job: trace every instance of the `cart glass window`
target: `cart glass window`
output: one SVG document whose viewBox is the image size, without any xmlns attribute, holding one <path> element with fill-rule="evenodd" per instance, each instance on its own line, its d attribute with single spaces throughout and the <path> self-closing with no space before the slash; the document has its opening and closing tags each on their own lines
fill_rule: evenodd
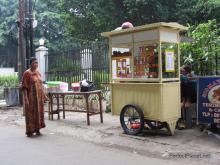
<svg viewBox="0 0 220 165">
<path fill-rule="evenodd" d="M 158 54 L 159 48 L 158 44 L 152 44 L 150 45 L 135 45 L 134 50 L 134 78 L 158 78 L 158 71 L 159 73 L 158 64 Z"/>
<path fill-rule="evenodd" d="M 178 78 L 178 44 L 170 43 L 162 43 L 161 46 L 162 62 L 162 75 L 164 79 L 169 78 Z"/>
<path fill-rule="evenodd" d="M 131 70 L 131 63 L 132 49 L 128 47 L 113 47 L 112 50 L 112 77 L 113 79 L 122 78 L 130 78 L 132 77 Z"/>
</svg>

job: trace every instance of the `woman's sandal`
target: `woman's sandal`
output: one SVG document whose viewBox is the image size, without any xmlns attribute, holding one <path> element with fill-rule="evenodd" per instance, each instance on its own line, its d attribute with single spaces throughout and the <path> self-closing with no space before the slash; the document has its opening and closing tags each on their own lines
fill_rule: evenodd
<svg viewBox="0 0 220 165">
<path fill-rule="evenodd" d="M 31 133 L 26 133 L 27 137 L 32 137 L 34 135 Z"/>
<path fill-rule="evenodd" d="M 39 130 L 37 131 L 36 132 L 37 137 L 38 136 L 42 135 L 41 134 Z"/>
</svg>

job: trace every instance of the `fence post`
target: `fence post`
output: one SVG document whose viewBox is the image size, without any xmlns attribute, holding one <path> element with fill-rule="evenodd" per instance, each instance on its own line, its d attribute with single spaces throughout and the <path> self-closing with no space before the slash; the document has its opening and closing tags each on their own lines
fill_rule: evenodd
<svg viewBox="0 0 220 165">
<path fill-rule="evenodd" d="M 38 61 L 39 71 L 42 77 L 42 81 L 46 81 L 46 74 L 48 67 L 48 58 L 47 60 L 48 56 L 47 58 L 48 53 L 48 49 L 43 45 L 45 44 L 39 41 L 40 42 L 40 46 L 36 49 L 35 48 L 36 57 Z"/>
</svg>

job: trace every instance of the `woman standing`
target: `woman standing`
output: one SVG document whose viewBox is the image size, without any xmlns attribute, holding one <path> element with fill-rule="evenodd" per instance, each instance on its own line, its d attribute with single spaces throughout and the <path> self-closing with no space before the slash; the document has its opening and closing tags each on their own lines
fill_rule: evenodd
<svg viewBox="0 0 220 165">
<path fill-rule="evenodd" d="M 40 73 L 37 71 L 38 65 L 37 59 L 35 58 L 31 58 L 30 63 L 30 68 L 24 72 L 22 82 L 22 89 L 24 97 L 25 120 L 26 122 L 26 134 L 29 138 L 30 137 L 35 133 L 37 134 L 35 135 L 40 135 L 40 129 L 45 127 L 44 116 L 44 101 L 47 100 L 47 96 L 45 94 L 43 90 L 43 86 Z"/>
</svg>

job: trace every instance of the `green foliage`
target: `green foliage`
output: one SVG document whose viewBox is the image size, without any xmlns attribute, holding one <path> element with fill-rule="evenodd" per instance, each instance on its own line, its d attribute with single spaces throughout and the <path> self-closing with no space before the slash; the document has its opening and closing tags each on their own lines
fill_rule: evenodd
<svg viewBox="0 0 220 165">
<path fill-rule="evenodd" d="M 212 72 L 215 70 L 216 71 L 220 68 L 215 68 L 217 67 L 215 58 L 216 60 L 219 56 L 220 52 L 220 29 L 218 28 L 216 20 L 211 20 L 206 23 L 199 24 L 198 26 L 191 26 L 188 32 L 188 37 L 192 37 L 194 41 L 191 43 L 185 43 L 181 44 L 181 57 L 182 57 L 181 61 L 182 63 L 191 65 L 198 75 L 205 75 L 210 74 L 208 75 L 217 74 Z"/>
<path fill-rule="evenodd" d="M 187 23 L 194 24 L 205 22 L 210 19 L 216 19 L 218 23 L 220 20 L 220 0 L 189 0 L 185 1 L 179 0 L 156 0 L 158 1 L 150 0 L 58 0 L 37 0 L 35 3 L 34 12 L 38 21 L 38 25 L 35 31 L 35 40 L 36 46 L 39 38 L 43 36 L 47 39 L 46 46 L 54 50 L 58 50 L 61 46 L 64 47 L 70 44 L 67 42 L 76 42 L 76 38 L 83 40 L 101 40 L 100 32 L 112 30 L 119 26 L 126 21 L 130 21 L 136 26 L 154 22 L 164 21 L 167 22 L 178 22 L 183 24 Z M 18 12 L 18 0 L 0 0 L 0 45 L 5 45 L 8 39 L 7 35 L 13 23 L 17 20 Z"/>
<path fill-rule="evenodd" d="M 38 24 L 34 31 L 35 45 L 38 45 L 39 38 L 43 36 L 46 38 L 46 46 L 51 50 L 55 51 L 76 45 L 77 42 L 92 41 L 102 40 L 100 33 L 106 31 L 114 30 L 116 28 L 126 21 L 130 21 L 136 26 L 154 22 L 164 21 L 165 22 L 178 22 L 185 25 L 188 23 L 192 25 L 190 32 L 196 31 L 194 37 L 192 33 L 188 36 L 195 38 L 199 38 L 199 41 L 194 42 L 193 45 L 186 44 L 182 46 L 184 57 L 183 62 L 192 63 L 198 66 L 197 69 L 200 73 L 200 67 L 196 63 L 201 62 L 201 65 L 208 61 L 208 63 L 212 63 L 211 57 L 216 56 L 218 51 L 217 39 L 213 38 L 214 33 L 219 33 L 212 30 L 214 27 L 210 27 L 211 31 L 210 36 L 205 38 L 202 34 L 207 32 L 206 27 L 202 27 L 195 30 L 196 25 L 205 23 L 209 20 L 216 20 L 215 26 L 219 26 L 220 18 L 220 0 L 156 0 L 80 0 L 37 0 L 35 3 L 34 11 Z M 18 18 L 18 0 L 0 0 L 0 46 L 6 46 L 9 39 L 8 35 L 12 25 L 16 25 L 15 22 Z M 73 64 L 67 63 L 66 69 L 74 69 Z M 207 49 L 199 46 L 206 44 Z M 16 31 L 13 37 L 17 40 Z M 76 68 L 79 68 L 78 64 L 76 64 Z M 195 63 L 195 59 L 200 61 L 196 62 Z M 201 34 L 196 32 L 201 31 Z M 192 50 L 189 53 L 188 50 Z"/>
<path fill-rule="evenodd" d="M 44 3 L 43 4 L 43 0 L 38 0 L 35 5 L 34 12 L 36 18 L 38 22 L 38 25 L 35 30 L 35 45 L 38 45 L 38 40 L 42 37 L 44 37 L 46 39 L 45 44 L 49 49 L 49 50 L 59 50 L 59 48 L 57 49 L 57 46 L 59 46 L 63 44 L 61 41 L 63 38 L 65 27 L 64 20 L 61 18 L 62 14 L 63 13 L 58 12 L 58 10 L 54 8 L 53 9 L 48 5 Z"/>
<path fill-rule="evenodd" d="M 18 76 L 0 76 L 0 87 L 15 87 L 19 86 L 19 83 Z"/>
<path fill-rule="evenodd" d="M 41 0 L 46 3 L 50 9 L 59 11 L 62 19 L 63 19 L 65 27 L 65 35 L 69 38 L 78 38 L 84 40 L 100 40 L 100 33 L 104 31 L 108 31 L 113 30 L 124 22 L 129 21 L 133 23 L 136 26 L 154 22 L 158 22 L 162 21 L 169 22 L 178 22 L 184 24 L 188 23 L 192 24 L 196 24 L 200 23 L 205 22 L 209 19 L 213 19 L 216 18 L 218 23 L 220 18 L 219 12 L 220 2 L 219 0 L 190 0 L 185 1 L 179 0 L 156 0 L 158 1 L 150 0 L 83 0 L 62 0 L 58 1 L 52 0 Z"/>
<path fill-rule="evenodd" d="M 18 7 L 18 1 L 16 0 L 0 0 L 0 46 L 5 46 L 9 38 L 8 37 L 9 32 L 13 24 L 15 24 L 16 19 L 17 21 Z"/>
<path fill-rule="evenodd" d="M 197 5 L 193 7 L 193 10 L 194 16 L 190 19 L 194 20 L 193 23 L 194 25 L 195 23 L 197 24 L 201 23 L 206 22 L 209 20 L 216 19 L 218 23 L 219 21 L 220 23 L 220 11 L 219 13 L 220 7 L 220 0 L 197 0 Z"/>
</svg>

